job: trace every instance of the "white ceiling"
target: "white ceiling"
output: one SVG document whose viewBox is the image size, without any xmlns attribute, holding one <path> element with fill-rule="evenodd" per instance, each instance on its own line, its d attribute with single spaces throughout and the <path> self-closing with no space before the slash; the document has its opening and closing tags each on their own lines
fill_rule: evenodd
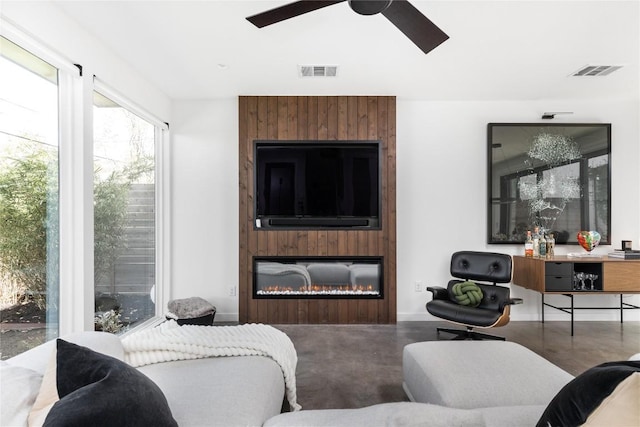
<svg viewBox="0 0 640 427">
<path fill-rule="evenodd" d="M 381 15 L 359 16 L 344 2 L 261 29 L 255 28 L 245 17 L 285 4 L 290 1 L 211 0 L 191 1 L 57 1 L 53 3 L 146 77 L 172 99 L 201 99 L 250 95 L 394 95 L 399 98 L 437 100 L 517 100 L 530 99 L 639 98 L 640 5 L 638 0 L 616 1 L 455 1 L 409 1 L 449 35 L 450 39 L 426 55 Z M 339 65 L 338 77 L 330 78 L 300 78 L 296 67 L 301 64 Z M 571 73 L 588 64 L 625 66 L 607 77 L 568 77 Z"/>
</svg>

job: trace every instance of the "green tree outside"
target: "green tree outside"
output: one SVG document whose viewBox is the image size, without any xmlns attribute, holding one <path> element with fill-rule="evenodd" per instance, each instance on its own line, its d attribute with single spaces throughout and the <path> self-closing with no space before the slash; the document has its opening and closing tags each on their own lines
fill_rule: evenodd
<svg viewBox="0 0 640 427">
<path fill-rule="evenodd" d="M 0 275 L 25 295 L 31 295 L 40 308 L 44 308 L 46 303 L 47 251 L 47 231 L 58 230 L 57 211 L 57 194 L 57 164 L 51 152 L 35 146 L 24 146 L 15 156 L 6 156 L 0 165 Z M 56 210 L 53 215 L 48 215 L 48 207 Z"/>
<path fill-rule="evenodd" d="M 49 235 L 58 230 L 57 200 L 58 196 L 57 179 L 57 160 L 54 154 L 39 146 L 26 144 L 13 155 L 5 156 L 0 162 L 0 279 L 3 283 L 3 293 L 9 289 L 22 295 L 32 297 L 40 308 L 45 308 L 47 303 L 47 253 L 52 249 L 47 247 L 48 240 L 57 242 L 59 239 L 48 239 Z M 127 217 L 128 192 L 132 183 L 141 176 L 153 170 L 152 159 L 141 157 L 119 170 L 111 172 L 105 179 L 94 182 L 94 264 L 94 274 L 96 281 L 111 270 L 117 259 L 126 248 L 124 233 Z"/>
</svg>

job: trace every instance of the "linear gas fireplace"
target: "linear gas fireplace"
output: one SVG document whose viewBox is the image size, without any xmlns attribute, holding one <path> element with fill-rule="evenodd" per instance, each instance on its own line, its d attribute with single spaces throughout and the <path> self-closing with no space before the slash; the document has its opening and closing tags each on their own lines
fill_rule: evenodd
<svg viewBox="0 0 640 427">
<path fill-rule="evenodd" d="M 253 298 L 325 298 L 338 299 L 343 298 L 376 299 L 383 297 L 383 257 L 254 257 L 253 264 Z"/>
</svg>

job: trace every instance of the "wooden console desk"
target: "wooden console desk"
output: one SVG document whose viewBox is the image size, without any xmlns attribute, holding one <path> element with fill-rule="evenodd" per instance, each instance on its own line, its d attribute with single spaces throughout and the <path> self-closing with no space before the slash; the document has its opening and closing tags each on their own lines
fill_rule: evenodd
<svg viewBox="0 0 640 427">
<path fill-rule="evenodd" d="M 574 309 L 610 309 L 615 307 L 574 307 L 574 296 L 585 294 L 620 294 L 620 305 L 616 309 L 620 308 L 620 321 L 623 322 L 623 309 L 638 309 L 640 307 L 623 302 L 623 294 L 640 294 L 640 260 L 629 260 L 610 258 L 606 256 L 580 257 L 557 256 L 549 259 L 520 256 L 513 256 L 513 284 L 541 293 L 541 303 L 542 320 L 544 324 L 544 308 L 547 306 L 571 314 L 571 333 L 573 337 Z M 558 307 L 545 302 L 545 294 L 557 294 L 569 297 L 571 303 L 570 307 Z"/>
</svg>

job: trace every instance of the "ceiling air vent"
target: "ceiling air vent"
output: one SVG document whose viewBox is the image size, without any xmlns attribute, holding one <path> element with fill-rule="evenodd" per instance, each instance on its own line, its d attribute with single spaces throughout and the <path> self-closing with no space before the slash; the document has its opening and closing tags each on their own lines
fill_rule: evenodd
<svg viewBox="0 0 640 427">
<path fill-rule="evenodd" d="M 619 69 L 623 67 L 620 65 L 586 65 L 570 75 L 573 76 L 606 76 Z"/>
<path fill-rule="evenodd" d="M 299 73 L 300 77 L 335 77 L 337 74 L 337 65 L 299 65 Z"/>
</svg>

